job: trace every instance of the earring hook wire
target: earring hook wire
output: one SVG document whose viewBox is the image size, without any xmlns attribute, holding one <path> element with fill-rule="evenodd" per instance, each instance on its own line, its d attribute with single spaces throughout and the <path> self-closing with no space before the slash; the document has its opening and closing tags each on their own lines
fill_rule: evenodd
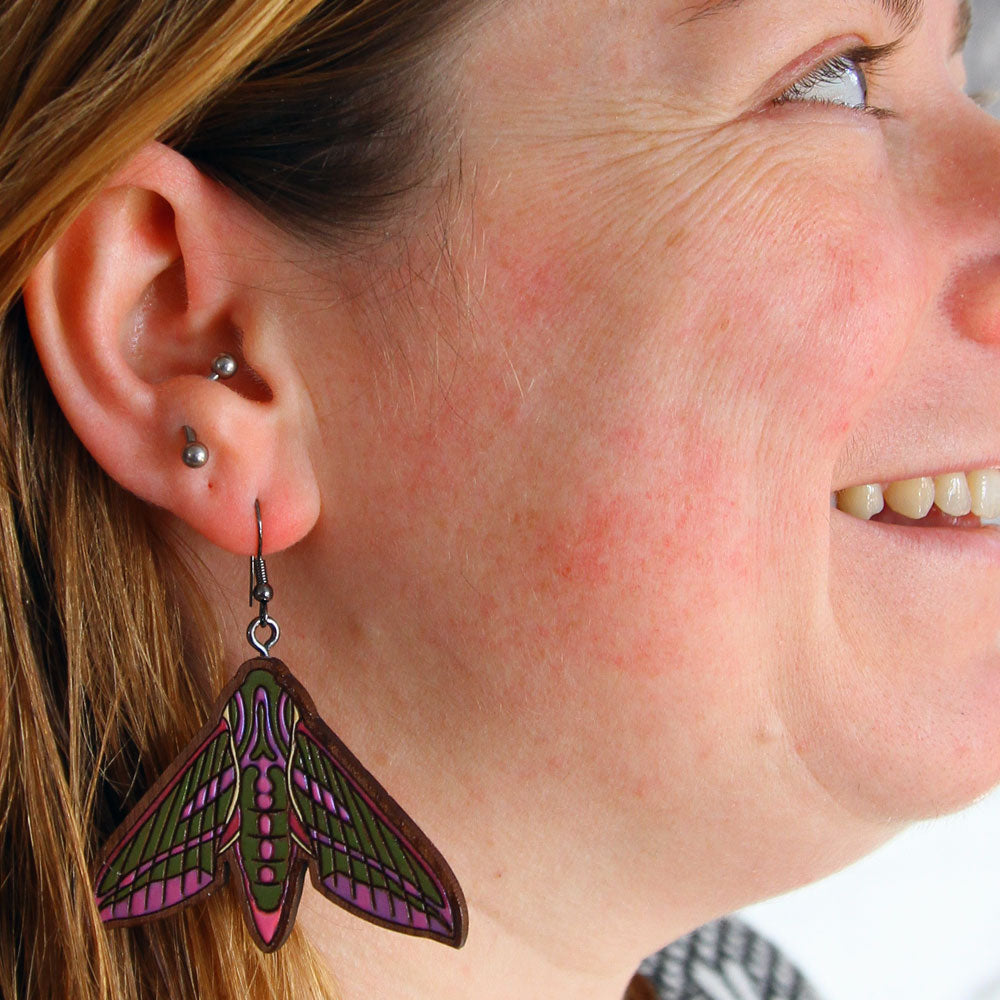
<svg viewBox="0 0 1000 1000">
<path fill-rule="evenodd" d="M 270 651 L 280 637 L 280 629 L 277 623 L 269 614 L 267 608 L 269 601 L 273 599 L 274 591 L 268 580 L 266 565 L 263 553 L 263 528 L 260 501 L 255 499 L 255 508 L 258 542 L 256 555 L 250 557 L 250 574 L 249 603 L 251 608 L 256 600 L 258 604 L 258 613 L 250 622 L 247 629 L 247 641 L 262 657 L 270 658 Z M 269 629 L 269 635 L 262 641 L 257 636 L 257 629 Z"/>
</svg>

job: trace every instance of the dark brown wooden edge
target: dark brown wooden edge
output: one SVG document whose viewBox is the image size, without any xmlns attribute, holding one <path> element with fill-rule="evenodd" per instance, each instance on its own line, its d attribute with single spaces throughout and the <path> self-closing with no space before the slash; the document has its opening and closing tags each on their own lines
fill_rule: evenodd
<svg viewBox="0 0 1000 1000">
<path fill-rule="evenodd" d="M 658 1000 L 657 994 L 652 984 L 646 977 L 636 974 L 630 982 L 625 994 L 623 1000 Z"/>
</svg>

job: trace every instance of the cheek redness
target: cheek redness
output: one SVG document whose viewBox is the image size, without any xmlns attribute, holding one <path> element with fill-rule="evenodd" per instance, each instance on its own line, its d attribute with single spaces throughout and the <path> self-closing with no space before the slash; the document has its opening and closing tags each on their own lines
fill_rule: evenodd
<svg viewBox="0 0 1000 1000">
<path fill-rule="evenodd" d="M 579 501 L 561 505 L 562 512 L 538 536 L 533 560 L 567 596 L 590 603 L 606 602 L 657 618 L 659 605 L 671 592 L 706 584 L 741 585 L 753 576 L 752 553 L 757 547 L 748 543 L 746 511 L 736 493 L 742 492 L 738 478 L 748 473 L 731 445 L 721 441 L 713 448 L 703 441 L 691 447 L 650 441 L 648 432 L 638 428 L 613 431 L 603 457 L 592 458 L 575 472 L 581 483 L 590 481 Z M 594 476 L 598 473 L 605 488 L 594 488 Z M 611 452 L 611 443 L 625 450 Z"/>
<path fill-rule="evenodd" d="M 624 500 L 592 496 L 584 500 L 580 513 L 559 525 L 539 540 L 536 551 L 540 564 L 546 566 L 560 580 L 590 589 L 605 587 L 622 572 L 626 551 L 637 543 L 629 531 L 635 520 Z"/>
<path fill-rule="evenodd" d="M 572 262 L 553 234 L 531 223 L 529 219 L 516 216 L 510 219 L 497 217 L 485 228 L 489 235 L 488 263 L 491 312 L 500 307 L 513 324 L 513 329 L 535 325 L 539 318 L 572 315 L 579 306 L 575 304 L 571 293 L 568 269 Z"/>
</svg>

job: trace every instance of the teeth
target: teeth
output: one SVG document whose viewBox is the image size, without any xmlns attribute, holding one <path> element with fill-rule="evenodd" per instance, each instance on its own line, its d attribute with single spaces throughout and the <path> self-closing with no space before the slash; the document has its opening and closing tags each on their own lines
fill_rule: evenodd
<svg viewBox="0 0 1000 1000">
<path fill-rule="evenodd" d="M 932 478 L 924 477 L 891 483 L 884 491 L 884 498 L 890 509 L 911 519 L 918 520 L 926 516 L 935 502 L 935 483 Z"/>
<path fill-rule="evenodd" d="M 970 513 L 972 509 L 972 499 L 967 476 L 961 472 L 937 476 L 934 481 L 935 487 L 934 501 L 941 511 L 951 516 L 964 516 Z"/>
<path fill-rule="evenodd" d="M 875 484 L 848 488 L 837 493 L 837 505 L 840 510 L 864 520 L 869 520 L 884 509 L 883 491 L 880 485 Z"/>
<path fill-rule="evenodd" d="M 831 502 L 840 510 L 860 519 L 869 520 L 883 510 L 886 505 L 893 511 L 912 520 L 925 518 L 935 504 L 944 513 L 950 516 L 961 517 L 970 513 L 984 519 L 1000 519 L 1000 469 L 982 469 L 967 473 L 959 472 L 940 475 L 936 477 L 922 477 L 886 484 L 871 484 L 847 488 L 831 495 Z"/>
<path fill-rule="evenodd" d="M 973 513 L 981 517 L 990 518 L 1000 517 L 1000 470 L 994 469 L 974 471 L 968 475 L 968 483 L 971 494 L 971 509 Z"/>
</svg>

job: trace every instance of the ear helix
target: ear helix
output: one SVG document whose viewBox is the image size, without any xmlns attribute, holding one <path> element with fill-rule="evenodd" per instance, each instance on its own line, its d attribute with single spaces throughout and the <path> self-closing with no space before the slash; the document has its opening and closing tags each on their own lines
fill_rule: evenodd
<svg viewBox="0 0 1000 1000">
<path fill-rule="evenodd" d="M 182 429 L 186 438 L 186 443 L 181 454 L 182 460 L 187 467 L 194 469 L 201 468 L 207 464 L 210 456 L 209 450 L 202 442 L 198 441 L 194 430 L 189 425 L 184 425 Z M 213 360 L 211 373 L 206 377 L 211 381 L 222 381 L 230 378 L 236 373 L 238 365 L 234 357 L 229 354 L 220 354 Z"/>
</svg>

